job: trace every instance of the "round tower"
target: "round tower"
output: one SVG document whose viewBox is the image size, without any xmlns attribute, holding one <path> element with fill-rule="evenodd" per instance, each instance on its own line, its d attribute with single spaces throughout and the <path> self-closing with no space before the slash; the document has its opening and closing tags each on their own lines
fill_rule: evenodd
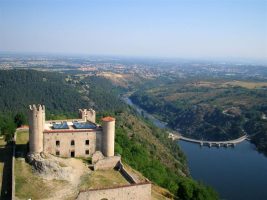
<svg viewBox="0 0 267 200">
<path fill-rule="evenodd" d="M 45 107 L 40 105 L 36 106 L 37 105 L 30 105 L 29 108 L 29 139 L 30 153 L 39 153 L 43 151 L 43 133 L 45 122 Z"/>
<path fill-rule="evenodd" d="M 107 157 L 114 156 L 114 152 L 115 134 L 115 118 L 109 117 L 104 117 L 106 118 L 102 118 L 103 126 L 102 124 L 103 129 L 102 136 L 102 151 L 103 155 Z"/>
</svg>

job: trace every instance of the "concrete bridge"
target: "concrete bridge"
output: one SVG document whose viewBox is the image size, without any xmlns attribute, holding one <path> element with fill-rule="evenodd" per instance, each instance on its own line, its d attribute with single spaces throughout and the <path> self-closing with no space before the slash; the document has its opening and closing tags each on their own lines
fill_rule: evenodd
<svg viewBox="0 0 267 200">
<path fill-rule="evenodd" d="M 211 141 L 199 140 L 185 137 L 179 134 L 169 133 L 169 138 L 173 139 L 174 140 L 181 140 L 194 143 L 200 144 L 202 146 L 206 146 L 213 147 L 211 146 L 220 147 L 226 147 L 230 146 L 234 147 L 235 145 L 244 141 L 244 140 L 248 140 L 248 136 L 246 135 L 245 135 L 239 138 L 233 140 L 223 141 Z"/>
</svg>

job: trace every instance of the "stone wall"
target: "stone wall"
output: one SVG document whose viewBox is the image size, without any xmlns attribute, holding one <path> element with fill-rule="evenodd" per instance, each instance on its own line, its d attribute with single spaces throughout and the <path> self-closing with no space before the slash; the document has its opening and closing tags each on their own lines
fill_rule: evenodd
<svg viewBox="0 0 267 200">
<path fill-rule="evenodd" d="M 110 157 L 106 157 L 102 159 L 97 161 L 94 165 L 94 170 L 103 170 L 114 169 L 112 168 L 118 167 L 119 163 L 120 163 L 121 157 L 119 156 L 114 156 Z"/>
<path fill-rule="evenodd" d="M 130 173 L 129 174 L 120 160 L 119 165 L 119 170 L 122 175 L 129 183 L 133 184 L 137 184 L 138 182 Z"/>
<path fill-rule="evenodd" d="M 79 200 L 86 200 L 90 199 L 97 200 L 107 199 L 108 200 L 151 200 L 151 184 L 148 182 L 144 183 L 130 185 L 127 185 L 118 187 L 108 188 L 99 189 L 95 189 L 84 191 L 80 191 L 77 198 Z"/>
<path fill-rule="evenodd" d="M 69 130 L 65 132 L 44 132 L 44 152 L 50 153 L 54 155 L 56 155 L 57 150 L 59 152 L 59 156 L 64 157 L 69 157 L 71 156 L 71 152 L 74 151 L 75 153 L 75 157 L 86 157 L 90 156 L 97 150 L 97 146 L 96 144 L 98 135 L 101 135 L 101 131 L 84 131 L 80 132 L 73 130 L 75 131 L 69 131 Z M 89 145 L 88 145 L 84 142 L 89 139 Z M 75 143 L 76 144 L 72 145 L 71 144 L 72 139 Z M 55 141 L 59 141 L 60 143 L 58 146 Z M 86 154 L 86 150 L 89 150 L 89 154 Z"/>
</svg>

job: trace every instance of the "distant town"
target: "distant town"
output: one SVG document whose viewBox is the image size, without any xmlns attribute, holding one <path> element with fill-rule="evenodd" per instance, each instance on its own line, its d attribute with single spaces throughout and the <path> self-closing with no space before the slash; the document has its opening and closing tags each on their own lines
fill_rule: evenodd
<svg viewBox="0 0 267 200">
<path fill-rule="evenodd" d="M 267 65 L 262 63 L 256 64 L 250 64 L 244 61 L 237 62 L 237 61 L 232 62 L 212 61 L 177 59 L 154 59 L 118 57 L 96 56 L 87 56 L 89 57 L 81 56 L 72 57 L 58 56 L 43 56 L 35 55 L 27 56 L 0 54 L 0 69 L 4 70 L 13 69 L 33 69 L 41 71 L 53 71 L 69 73 L 78 72 L 83 75 L 92 76 L 103 76 L 107 77 L 115 74 L 120 75 L 137 75 L 146 79 L 155 78 L 162 76 L 168 76 L 168 80 L 174 77 L 186 78 L 190 77 L 205 76 L 221 77 L 239 78 L 241 77 L 246 79 L 250 78 L 254 79 L 255 78 L 263 81 L 267 79 Z"/>
</svg>

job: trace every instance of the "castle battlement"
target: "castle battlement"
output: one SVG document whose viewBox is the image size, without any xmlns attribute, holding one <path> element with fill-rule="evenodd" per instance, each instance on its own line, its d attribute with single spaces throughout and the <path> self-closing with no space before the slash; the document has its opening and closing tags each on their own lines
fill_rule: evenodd
<svg viewBox="0 0 267 200">
<path fill-rule="evenodd" d="M 29 105 L 29 110 L 34 111 L 45 111 L 45 106 L 43 105 L 38 104 L 37 107 L 34 103 L 33 105 Z"/>
</svg>

